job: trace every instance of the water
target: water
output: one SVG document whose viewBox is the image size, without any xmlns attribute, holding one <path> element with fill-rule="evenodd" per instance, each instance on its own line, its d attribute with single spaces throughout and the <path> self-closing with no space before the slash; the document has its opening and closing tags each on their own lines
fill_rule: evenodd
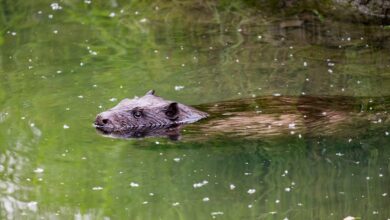
<svg viewBox="0 0 390 220">
<path fill-rule="evenodd" d="M 266 11 L 254 12 L 242 5 L 225 5 L 218 7 L 210 3 L 134 3 L 82 1 L 75 3 L 63 2 L 33 1 L 1 4 L 0 70 L 0 215 L 2 219 L 278 219 L 341 219 L 352 216 L 368 219 L 389 219 L 390 147 L 389 109 L 390 81 L 388 31 L 377 25 L 363 25 L 328 18 L 319 19 L 309 13 L 299 19 L 269 15 Z M 97 134 L 92 125 L 96 114 L 115 105 L 125 97 L 140 96 L 154 88 L 162 97 L 198 107 L 212 114 L 210 119 L 183 128 L 181 141 L 171 141 L 163 137 L 134 140 L 112 139 Z M 334 110 L 342 121 L 305 121 L 297 102 L 314 96 L 311 106 Z M 275 127 L 268 133 L 257 115 L 270 117 L 268 123 L 276 122 L 271 118 L 287 118 L 283 128 Z M 293 100 L 282 105 L 275 100 L 288 98 Z M 233 120 L 238 115 L 246 120 Z M 226 125 L 220 130 L 216 125 Z"/>
</svg>

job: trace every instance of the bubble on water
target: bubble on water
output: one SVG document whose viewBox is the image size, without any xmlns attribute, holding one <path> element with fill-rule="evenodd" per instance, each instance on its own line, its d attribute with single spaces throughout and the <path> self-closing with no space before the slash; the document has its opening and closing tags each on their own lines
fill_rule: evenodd
<svg viewBox="0 0 390 220">
<path fill-rule="evenodd" d="M 63 127 L 65 129 L 69 129 L 70 127 L 68 125 L 64 124 Z"/>
<path fill-rule="evenodd" d="M 178 85 L 173 88 L 177 91 L 181 91 L 180 90 L 184 89 L 184 86 L 180 85 Z"/>
<path fill-rule="evenodd" d="M 80 62 L 80 66 L 84 66 L 84 63 L 82 62 Z"/>
<path fill-rule="evenodd" d="M 384 197 L 388 195 L 387 193 L 383 193 L 382 196 Z"/>
<path fill-rule="evenodd" d="M 289 220 L 286 216 L 283 220 Z"/>
<path fill-rule="evenodd" d="M 44 169 L 39 167 L 35 169 L 34 172 L 37 173 L 43 173 L 44 171 Z"/>
<path fill-rule="evenodd" d="M 50 5 L 50 6 L 52 9 L 53 10 L 61 10 L 62 9 L 62 5 L 61 7 L 58 3 L 55 2 Z"/>
<path fill-rule="evenodd" d="M 303 206 L 303 204 L 301 203 L 296 204 L 299 206 Z"/>
<path fill-rule="evenodd" d="M 52 19 L 54 16 L 51 14 L 49 14 L 48 17 L 50 19 Z"/>
<path fill-rule="evenodd" d="M 109 14 L 110 15 L 108 16 L 112 18 L 116 16 L 115 12 L 112 12 Z"/>
<path fill-rule="evenodd" d="M 117 98 L 113 98 L 115 97 L 111 98 L 110 97 L 109 101 L 113 102 L 117 101 Z"/>
<path fill-rule="evenodd" d="M 17 33 L 15 32 L 11 32 L 12 37 L 13 36 L 16 36 Z"/>
<path fill-rule="evenodd" d="M 158 141 L 156 141 L 155 144 L 158 145 L 161 143 Z"/>
<path fill-rule="evenodd" d="M 356 218 L 351 216 L 348 216 L 343 219 L 344 220 L 356 220 Z"/>
<path fill-rule="evenodd" d="M 374 215 L 378 215 L 379 213 L 379 211 L 375 210 L 377 211 L 373 211 L 373 213 Z"/>
<path fill-rule="evenodd" d="M 195 183 L 193 184 L 193 188 L 199 188 L 204 186 L 204 185 L 208 184 L 208 181 L 206 180 L 201 181 L 203 182 Z"/>
<path fill-rule="evenodd" d="M 345 155 L 340 152 L 339 152 L 335 154 L 337 155 L 335 156 L 340 156 L 340 157 Z"/>
<path fill-rule="evenodd" d="M 83 99 L 84 98 L 83 95 L 79 95 L 78 98 Z"/>
<path fill-rule="evenodd" d="M 291 188 L 287 187 L 284 189 L 286 192 L 290 192 L 291 190 Z"/>
<path fill-rule="evenodd" d="M 389 136 L 390 133 L 387 131 L 385 133 L 386 136 Z"/>
<path fill-rule="evenodd" d="M 54 34 L 58 34 L 58 30 L 54 30 L 53 32 Z"/>
<path fill-rule="evenodd" d="M 174 202 L 176 203 L 172 203 L 172 206 L 177 206 L 181 204 L 178 202 Z"/>
<path fill-rule="evenodd" d="M 288 124 L 289 129 L 294 129 L 295 127 L 295 123 L 292 123 Z"/>
<path fill-rule="evenodd" d="M 366 180 L 370 180 L 372 178 L 368 176 L 367 175 Z"/>
<path fill-rule="evenodd" d="M 276 200 L 275 203 L 278 203 L 276 204 L 280 203 L 280 200 Z"/>
<path fill-rule="evenodd" d="M 274 215 L 278 213 L 276 211 L 272 211 L 268 213 L 272 215 Z"/>
<path fill-rule="evenodd" d="M 277 97 L 282 95 L 279 93 L 275 93 L 272 95 Z"/>
<path fill-rule="evenodd" d="M 174 158 L 173 160 L 176 162 L 180 162 L 181 158 Z"/>
<path fill-rule="evenodd" d="M 246 192 L 249 194 L 253 194 L 257 191 L 254 189 L 250 189 Z"/>
<path fill-rule="evenodd" d="M 84 0 L 84 3 L 87 4 L 91 4 L 93 2 L 90 0 Z"/>
<path fill-rule="evenodd" d="M 258 39 L 262 39 L 262 36 L 260 35 L 257 36 Z"/>
<path fill-rule="evenodd" d="M 34 123 L 30 123 L 30 127 L 35 127 L 35 124 Z"/>
<path fill-rule="evenodd" d="M 248 208 L 252 208 L 253 206 L 254 205 L 250 204 L 249 203 Z"/>
<path fill-rule="evenodd" d="M 144 23 L 148 22 L 148 19 L 144 18 L 143 18 L 139 20 L 140 23 Z"/>
<path fill-rule="evenodd" d="M 201 200 L 204 202 L 208 202 L 210 199 L 207 197 L 205 197 Z"/>
<path fill-rule="evenodd" d="M 149 196 L 154 196 L 154 193 L 149 193 Z"/>
<path fill-rule="evenodd" d="M 136 12 L 133 14 L 138 15 L 140 14 L 139 11 L 134 11 Z"/>
<path fill-rule="evenodd" d="M 139 187 L 139 184 L 134 182 L 131 182 L 130 185 L 132 187 Z"/>
<path fill-rule="evenodd" d="M 233 184 L 230 184 L 229 186 L 230 190 L 233 190 L 237 187 Z"/>
<path fill-rule="evenodd" d="M 148 204 L 148 201 L 144 201 L 145 202 L 141 203 L 145 205 Z"/>
<path fill-rule="evenodd" d="M 306 61 L 304 63 L 303 61 L 303 66 L 306 67 L 308 66 L 306 65 L 308 65 Z"/>
<path fill-rule="evenodd" d="M 97 191 L 103 190 L 103 187 L 99 186 L 96 186 L 92 188 L 92 190 Z"/>
</svg>

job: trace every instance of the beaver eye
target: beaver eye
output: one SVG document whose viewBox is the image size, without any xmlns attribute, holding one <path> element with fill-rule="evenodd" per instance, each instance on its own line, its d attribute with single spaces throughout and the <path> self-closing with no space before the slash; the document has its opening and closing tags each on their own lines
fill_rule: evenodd
<svg viewBox="0 0 390 220">
<path fill-rule="evenodd" d="M 142 112 L 140 111 L 134 111 L 133 113 L 133 117 L 136 118 L 140 118 L 142 116 Z"/>
</svg>

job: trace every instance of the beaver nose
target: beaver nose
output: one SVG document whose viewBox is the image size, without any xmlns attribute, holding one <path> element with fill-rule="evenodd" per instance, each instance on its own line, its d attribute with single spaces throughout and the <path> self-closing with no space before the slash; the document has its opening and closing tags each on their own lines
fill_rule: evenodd
<svg viewBox="0 0 390 220">
<path fill-rule="evenodd" d="M 105 117 L 100 114 L 96 117 L 95 124 L 95 125 L 99 126 L 103 126 L 111 123 L 111 120 L 107 117 Z"/>
</svg>

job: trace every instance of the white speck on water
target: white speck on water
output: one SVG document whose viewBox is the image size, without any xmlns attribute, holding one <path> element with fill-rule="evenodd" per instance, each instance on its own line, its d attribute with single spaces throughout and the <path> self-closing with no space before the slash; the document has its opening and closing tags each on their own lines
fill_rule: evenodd
<svg viewBox="0 0 390 220">
<path fill-rule="evenodd" d="M 143 18 L 139 20 L 141 23 L 146 23 L 148 20 L 145 18 Z"/>
<path fill-rule="evenodd" d="M 78 98 L 82 99 L 85 98 L 81 95 L 79 95 Z"/>
<path fill-rule="evenodd" d="M 134 14 L 136 15 L 139 15 L 139 12 L 137 11 L 136 10 Z"/>
<path fill-rule="evenodd" d="M 254 205 L 250 204 L 249 203 L 248 208 L 252 208 L 253 206 Z"/>
<path fill-rule="evenodd" d="M 334 67 L 332 66 L 335 66 L 335 63 L 330 62 L 329 61 L 328 66 Z"/>
<path fill-rule="evenodd" d="M 91 4 L 93 2 L 90 0 L 84 0 L 84 3 L 87 4 Z"/>
<path fill-rule="evenodd" d="M 194 183 L 193 186 L 194 188 L 198 188 L 202 187 L 207 184 L 208 184 L 208 181 L 207 180 L 203 180 L 203 181 L 198 183 Z"/>
<path fill-rule="evenodd" d="M 385 133 L 386 136 L 389 136 L 390 133 L 387 131 Z"/>
<path fill-rule="evenodd" d="M 109 14 L 110 15 L 108 16 L 112 18 L 116 16 L 115 12 L 112 12 Z"/>
<path fill-rule="evenodd" d="M 92 188 L 92 190 L 97 191 L 103 190 L 103 187 L 99 186 L 96 186 Z"/>
<path fill-rule="evenodd" d="M 17 33 L 15 32 L 11 32 L 12 37 L 13 36 L 16 36 Z"/>
<path fill-rule="evenodd" d="M 70 127 L 68 125 L 64 124 L 63 127 L 65 129 L 69 129 Z"/>
<path fill-rule="evenodd" d="M 173 160 L 176 162 L 180 162 L 181 158 L 174 158 Z"/>
<path fill-rule="evenodd" d="M 39 167 L 35 169 L 34 172 L 37 173 L 43 173 L 44 171 L 44 169 L 43 168 L 39 168 Z"/>
<path fill-rule="evenodd" d="M 204 202 L 208 202 L 210 199 L 207 197 L 205 197 L 201 200 Z"/>
<path fill-rule="evenodd" d="M 211 215 L 214 216 L 219 215 L 223 215 L 224 213 L 220 211 L 215 211 L 217 212 L 211 212 Z"/>
<path fill-rule="evenodd" d="M 239 32 L 242 32 L 242 29 L 240 28 L 236 30 Z"/>
<path fill-rule="evenodd" d="M 95 88 L 98 86 L 95 84 L 92 86 Z"/>
<path fill-rule="evenodd" d="M 288 220 L 288 218 L 286 217 L 282 220 Z"/>
<path fill-rule="evenodd" d="M 302 135 L 300 134 L 297 135 L 299 136 L 297 137 L 302 138 Z"/>
<path fill-rule="evenodd" d="M 332 69 L 328 69 L 328 73 L 332 74 L 333 72 L 333 70 Z"/>
<path fill-rule="evenodd" d="M 241 61 L 238 59 L 236 59 L 235 62 L 238 63 Z"/>
<path fill-rule="evenodd" d="M 368 175 L 366 178 L 366 180 L 370 180 L 371 179 Z"/>
<path fill-rule="evenodd" d="M 387 193 L 383 193 L 382 195 L 383 197 L 387 196 Z"/>
<path fill-rule="evenodd" d="M 335 154 L 337 155 L 335 156 L 340 156 L 340 157 L 345 155 L 340 152 L 339 152 Z"/>
<path fill-rule="evenodd" d="M 117 101 L 117 98 L 113 98 L 109 99 L 109 101 L 113 102 Z"/>
<path fill-rule="evenodd" d="M 257 191 L 254 189 L 250 189 L 246 192 L 248 192 L 248 194 L 253 194 Z"/>
<path fill-rule="evenodd" d="M 278 203 L 276 204 L 280 203 L 280 200 L 276 200 L 275 203 Z"/>
<path fill-rule="evenodd" d="M 183 87 L 185 86 L 178 85 L 174 87 L 175 91 L 179 91 L 185 88 Z"/>
<path fill-rule="evenodd" d="M 53 32 L 54 34 L 58 34 L 58 30 L 54 30 Z"/>
<path fill-rule="evenodd" d="M 102 109 L 104 107 L 101 105 L 99 105 L 98 108 Z"/>
<path fill-rule="evenodd" d="M 378 215 L 379 213 L 379 211 L 373 211 L 374 216 L 375 215 Z"/>
<path fill-rule="evenodd" d="M 303 206 L 303 204 L 301 203 L 296 204 L 299 206 Z"/>
<path fill-rule="evenodd" d="M 35 124 L 34 123 L 30 123 L 30 127 L 35 127 Z"/>
<path fill-rule="evenodd" d="M 272 95 L 277 97 L 282 95 L 279 93 L 275 93 Z"/>
<path fill-rule="evenodd" d="M 303 61 L 303 66 L 306 67 L 308 66 L 306 65 L 308 65 L 306 61 L 304 63 Z"/>
<path fill-rule="evenodd" d="M 155 144 L 158 145 L 161 143 L 158 141 L 156 141 Z"/>
<path fill-rule="evenodd" d="M 278 213 L 276 211 L 272 211 L 268 213 L 272 215 L 274 215 Z"/>
<path fill-rule="evenodd" d="M 145 205 L 148 204 L 148 201 L 144 201 L 145 202 L 141 203 Z"/>
<path fill-rule="evenodd" d="M 291 190 L 291 188 L 287 187 L 284 189 L 286 192 L 290 192 Z"/>
<path fill-rule="evenodd" d="M 55 2 L 50 5 L 53 11 L 54 10 L 60 10 L 63 8 L 57 3 Z"/>
<path fill-rule="evenodd" d="M 349 137 L 348 142 L 351 143 L 352 141 L 351 137 L 350 139 Z"/>
<path fill-rule="evenodd" d="M 139 187 L 139 184 L 134 182 L 131 182 L 130 185 L 132 187 Z"/>
<path fill-rule="evenodd" d="M 51 15 L 50 13 L 48 16 L 49 19 L 52 19 L 53 17 L 52 13 Z"/>
<path fill-rule="evenodd" d="M 288 124 L 289 129 L 294 129 L 295 127 L 295 123 L 292 123 Z"/>
<path fill-rule="evenodd" d="M 237 187 L 233 184 L 230 184 L 229 186 L 230 190 L 233 190 Z"/>
<path fill-rule="evenodd" d="M 176 203 L 172 203 L 172 206 L 177 206 L 181 204 L 178 202 L 174 202 Z"/>
<path fill-rule="evenodd" d="M 258 39 L 262 39 L 262 36 L 260 35 L 257 36 Z"/>
<path fill-rule="evenodd" d="M 383 177 L 383 174 L 381 173 L 377 176 L 382 177 Z"/>
<path fill-rule="evenodd" d="M 42 14 L 42 11 L 39 11 L 36 13 L 41 14 Z"/>
<path fill-rule="evenodd" d="M 357 218 L 350 216 L 348 216 L 343 219 L 344 220 L 355 220 Z"/>
<path fill-rule="evenodd" d="M 181 64 L 182 67 L 186 67 L 185 66 L 184 62 L 183 64 Z"/>
<path fill-rule="evenodd" d="M 310 81 L 310 79 L 308 78 L 304 79 L 307 81 Z"/>
<path fill-rule="evenodd" d="M 149 193 L 149 196 L 154 196 L 154 193 Z"/>
</svg>

